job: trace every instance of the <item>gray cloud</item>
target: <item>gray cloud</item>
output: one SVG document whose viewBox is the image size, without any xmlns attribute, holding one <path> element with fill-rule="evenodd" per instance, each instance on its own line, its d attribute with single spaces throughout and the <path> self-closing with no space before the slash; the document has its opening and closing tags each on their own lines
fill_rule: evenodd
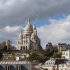
<svg viewBox="0 0 70 70">
<path fill-rule="evenodd" d="M 38 29 L 38 34 L 42 42 L 42 46 L 45 46 L 47 42 L 51 41 L 54 44 L 56 44 L 60 42 L 65 42 L 70 43 L 70 36 L 69 38 L 70 34 L 69 32 L 70 30 L 70 16 L 68 16 L 64 19 L 57 20 L 53 19 L 50 19 L 53 16 L 60 14 L 70 14 L 70 0 L 0 0 L 0 42 L 5 41 L 7 41 L 9 39 L 14 43 L 12 44 L 16 44 L 16 41 L 18 37 L 20 30 L 21 30 L 23 29 L 19 26 L 22 24 L 26 23 L 26 22 L 29 16 L 32 22 L 33 21 L 37 19 L 40 20 L 44 19 L 48 20 L 49 18 L 50 23 L 49 25 L 42 26 L 39 28 Z M 69 25 L 66 25 L 67 24 Z M 16 25 L 18 26 L 15 26 Z"/>
<path fill-rule="evenodd" d="M 0 0 L 0 25 L 1 23 L 0 27 L 4 27 L 8 25 L 11 26 L 18 25 L 22 24 L 26 22 L 28 17 L 32 18 L 31 19 L 31 21 L 33 21 L 37 19 L 48 19 L 55 15 L 60 14 L 69 14 L 70 12 L 69 8 L 70 10 L 70 0 Z"/>
<path fill-rule="evenodd" d="M 51 19 L 49 20 L 51 24 L 42 26 L 38 28 L 38 34 L 41 40 L 41 42 L 44 49 L 45 47 L 45 46 L 48 42 L 52 42 L 53 45 L 57 45 L 59 43 L 65 43 L 70 44 L 70 15 L 66 17 L 58 20 L 54 19 Z M 56 23 L 57 23 L 57 24 L 56 25 Z"/>
<path fill-rule="evenodd" d="M 0 30 L 0 44 L 2 41 L 6 41 L 11 40 L 12 42 L 12 44 L 16 45 L 18 37 L 18 34 L 19 36 L 21 29 L 23 32 L 23 28 L 21 26 L 17 26 L 9 27 L 11 26 L 7 26 L 1 29 Z"/>
<path fill-rule="evenodd" d="M 41 39 L 41 44 L 43 47 L 44 49 L 45 47 L 45 46 L 48 42 L 52 42 L 53 45 L 57 45 L 59 43 L 65 43 L 70 44 L 70 15 L 69 15 L 66 17 L 58 20 L 54 19 L 49 19 L 50 24 L 48 25 L 46 24 L 37 28 L 39 38 Z M 0 42 L 4 41 L 11 40 L 14 45 L 16 45 L 17 41 L 19 35 L 21 30 L 23 31 L 23 28 L 21 26 L 17 26 L 9 27 L 11 26 L 7 26 L 1 29 L 0 30 Z"/>
</svg>

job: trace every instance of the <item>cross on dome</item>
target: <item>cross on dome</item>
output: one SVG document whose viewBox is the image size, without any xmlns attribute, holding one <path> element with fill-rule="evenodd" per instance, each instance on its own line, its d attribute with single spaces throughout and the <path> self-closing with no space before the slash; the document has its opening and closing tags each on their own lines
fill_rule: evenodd
<svg viewBox="0 0 70 70">
<path fill-rule="evenodd" d="M 28 18 L 28 22 L 30 25 L 30 18 Z"/>
<path fill-rule="evenodd" d="M 33 29 L 36 30 L 36 26 L 34 22 L 34 24 Z"/>
</svg>

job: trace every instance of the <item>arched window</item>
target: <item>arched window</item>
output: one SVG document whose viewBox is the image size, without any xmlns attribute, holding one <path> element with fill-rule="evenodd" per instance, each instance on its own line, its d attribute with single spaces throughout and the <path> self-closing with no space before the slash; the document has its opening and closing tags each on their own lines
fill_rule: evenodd
<svg viewBox="0 0 70 70">
<path fill-rule="evenodd" d="M 26 42 L 24 39 L 24 46 Z"/>
<path fill-rule="evenodd" d="M 28 44 L 28 40 L 26 40 L 26 44 Z"/>
<path fill-rule="evenodd" d="M 26 45 L 26 49 L 27 51 L 27 47 Z"/>
<path fill-rule="evenodd" d="M 4 46 L 4 50 L 8 50 L 8 47 L 6 46 Z"/>
<path fill-rule="evenodd" d="M 23 49 L 21 45 L 21 51 Z"/>
<path fill-rule="evenodd" d="M 21 44 L 23 44 L 23 40 L 21 40 Z"/>
<path fill-rule="evenodd" d="M 23 45 L 23 50 L 25 50 L 25 47 Z"/>
</svg>

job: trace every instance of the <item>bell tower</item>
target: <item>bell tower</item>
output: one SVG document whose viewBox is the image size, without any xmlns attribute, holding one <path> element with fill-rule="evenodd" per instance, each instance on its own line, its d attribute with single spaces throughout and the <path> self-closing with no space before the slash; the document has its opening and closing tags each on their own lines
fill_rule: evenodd
<svg viewBox="0 0 70 70">
<path fill-rule="evenodd" d="M 36 26 L 34 23 L 33 30 L 34 34 L 37 35 L 37 31 Z"/>
</svg>

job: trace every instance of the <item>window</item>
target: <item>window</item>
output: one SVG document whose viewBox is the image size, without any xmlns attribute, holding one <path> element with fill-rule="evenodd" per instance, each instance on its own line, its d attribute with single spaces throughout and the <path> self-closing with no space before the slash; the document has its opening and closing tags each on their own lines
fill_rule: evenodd
<svg viewBox="0 0 70 70">
<path fill-rule="evenodd" d="M 21 40 L 21 46 L 23 44 L 23 40 Z"/>
<path fill-rule="evenodd" d="M 21 45 L 21 49 L 22 51 L 22 47 Z"/>
<path fill-rule="evenodd" d="M 26 42 L 27 41 L 24 41 L 24 46 Z"/>
<path fill-rule="evenodd" d="M 25 47 L 22 48 L 25 50 Z"/>
<path fill-rule="evenodd" d="M 68 56 L 67 52 L 66 55 L 67 56 Z"/>
<path fill-rule="evenodd" d="M 61 66 L 64 67 L 64 65 Z"/>
<path fill-rule="evenodd" d="M 50 63 L 49 64 L 50 66 Z"/>
<path fill-rule="evenodd" d="M 65 55 L 65 52 L 61 53 L 64 55 Z"/>
<path fill-rule="evenodd" d="M 26 40 L 26 44 L 28 44 L 28 40 Z"/>
<path fill-rule="evenodd" d="M 51 63 L 52 65 L 52 62 Z"/>
<path fill-rule="evenodd" d="M 52 63 L 55 64 L 55 62 Z"/>
<path fill-rule="evenodd" d="M 45 64 L 48 65 L 48 63 Z"/>
</svg>

